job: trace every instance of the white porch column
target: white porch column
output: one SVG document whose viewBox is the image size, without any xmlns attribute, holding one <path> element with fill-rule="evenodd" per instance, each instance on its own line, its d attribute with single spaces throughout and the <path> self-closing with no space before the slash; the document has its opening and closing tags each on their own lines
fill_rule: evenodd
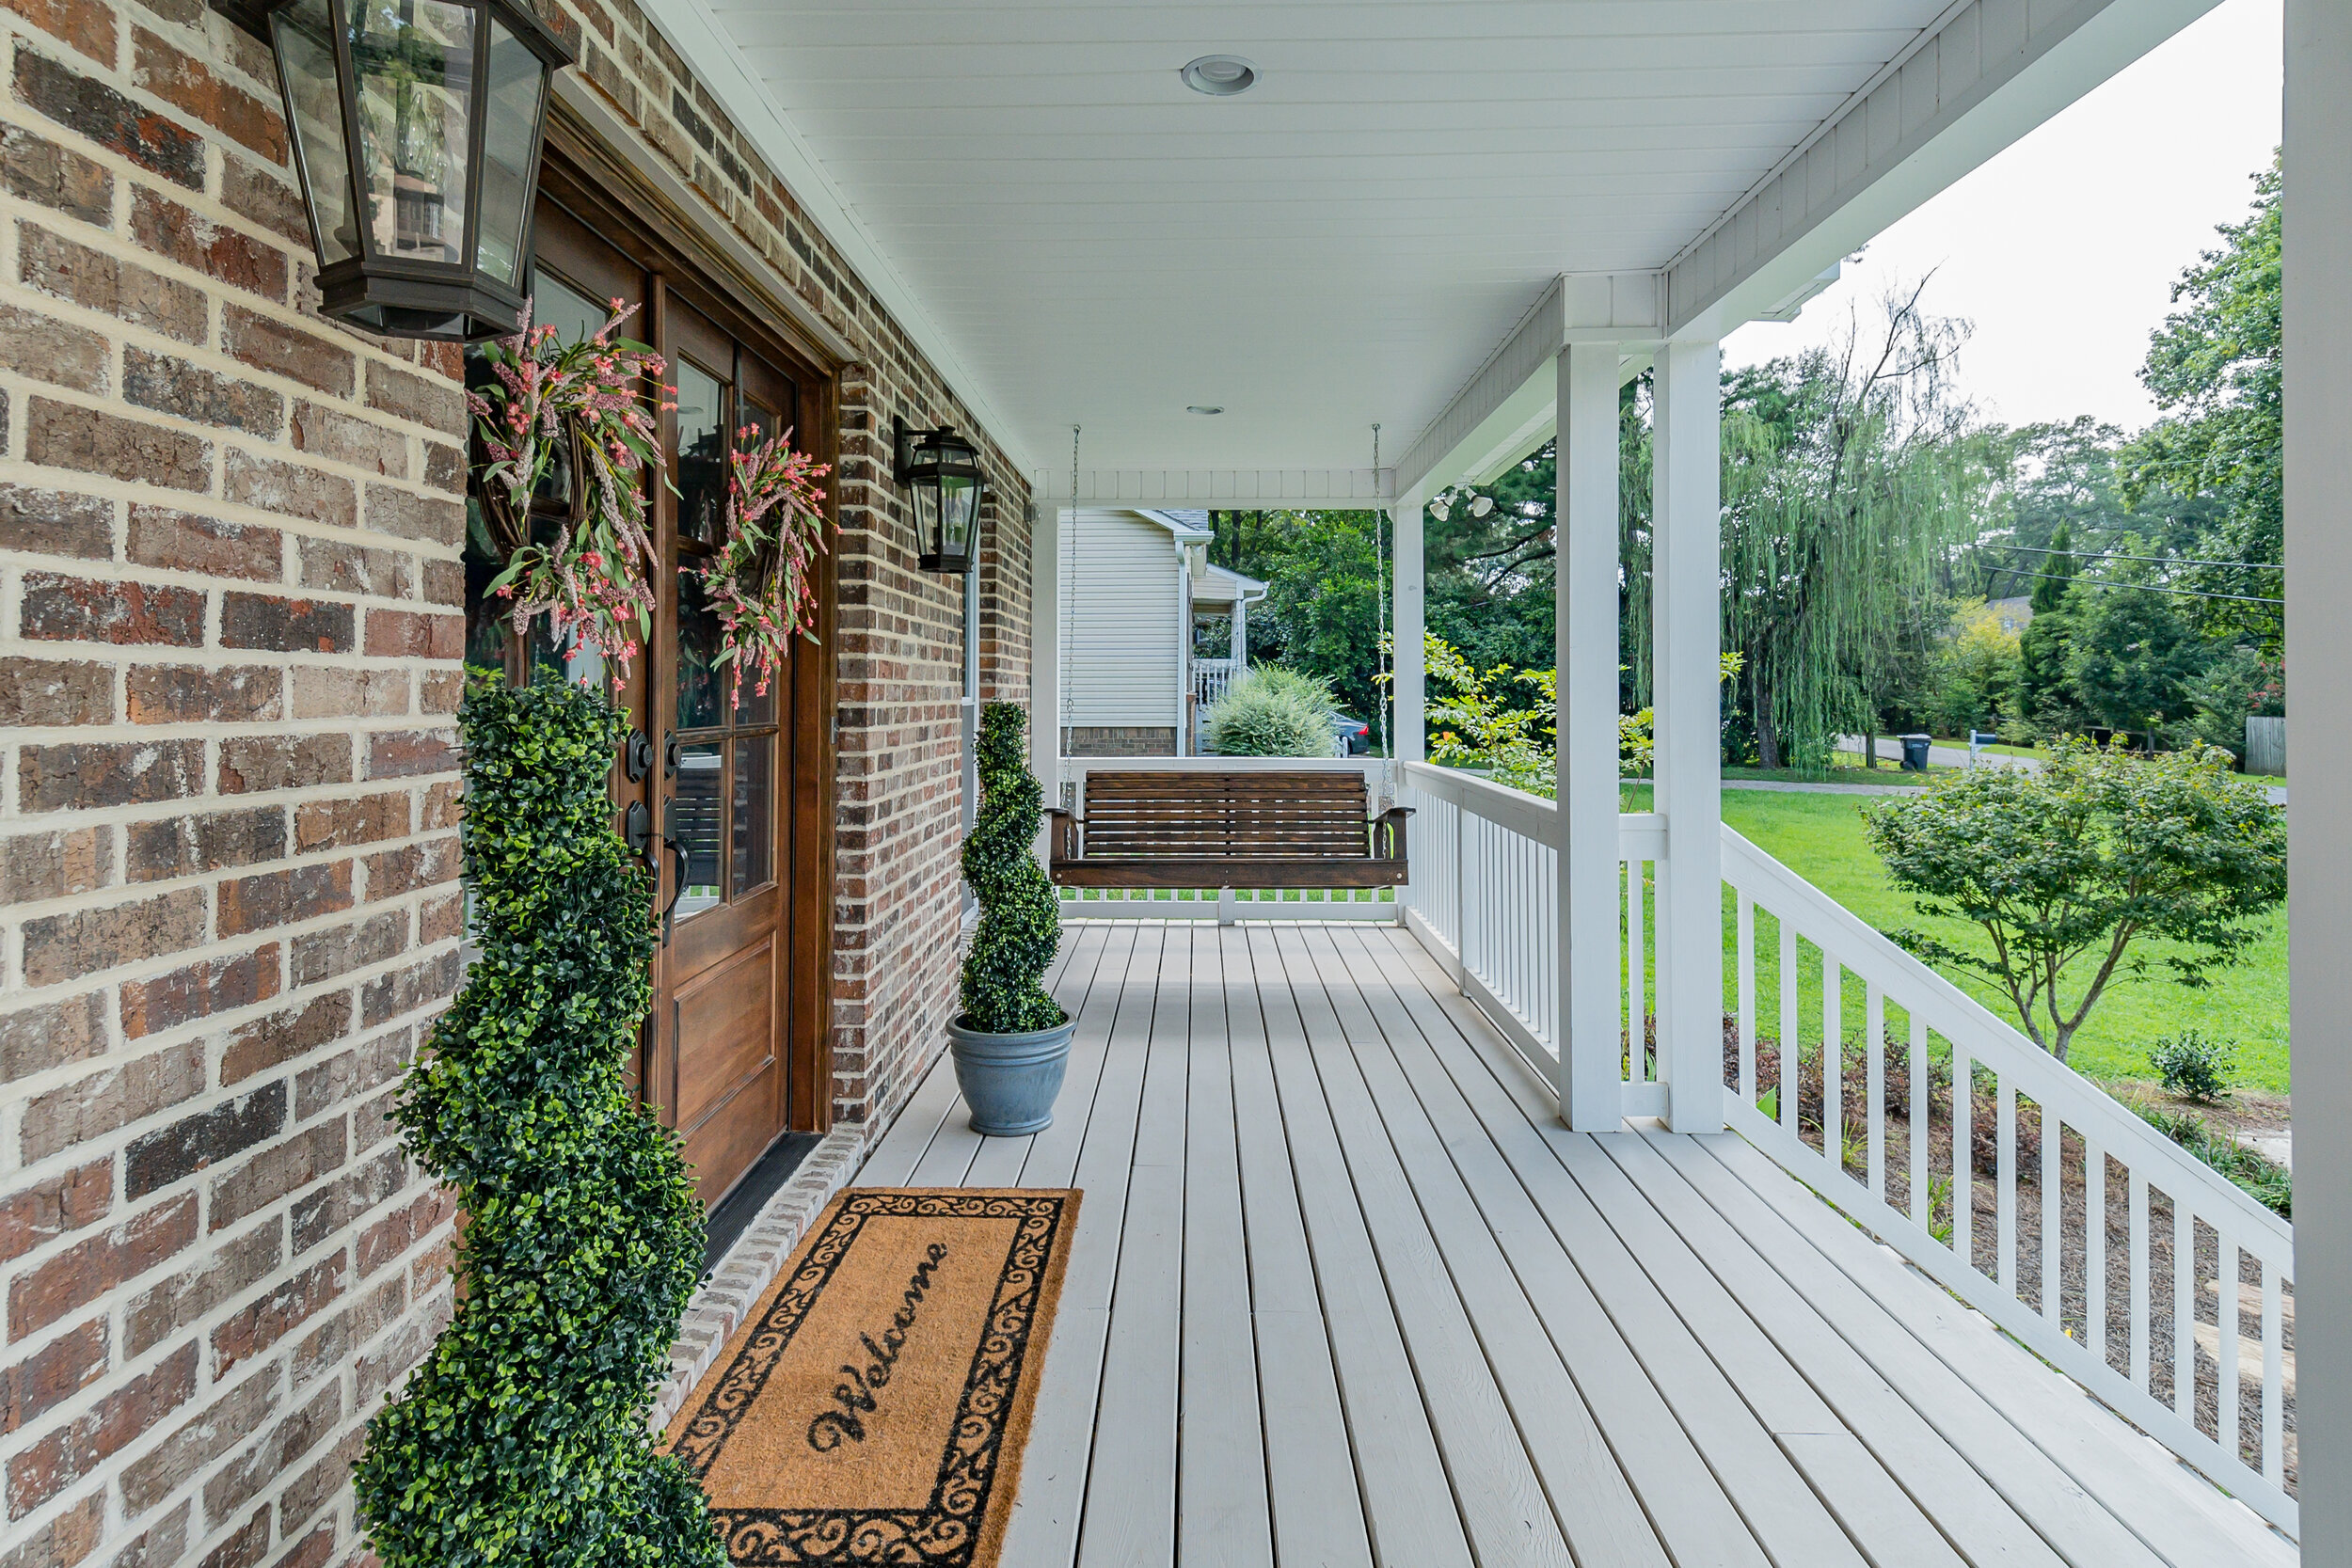
<svg viewBox="0 0 2352 1568">
<path fill-rule="evenodd" d="M 1031 595 L 1029 742 L 1032 771 L 1041 782 L 1046 805 L 1060 804 L 1060 753 L 1063 721 L 1062 665 L 1060 641 L 1061 594 L 1060 574 L 1062 510 L 1049 502 L 1038 502 L 1030 534 L 1031 562 Z"/>
<path fill-rule="evenodd" d="M 1563 1121 L 1579 1131 L 1614 1131 L 1623 1123 L 1618 867 L 1618 345 L 1577 343 L 1557 357 L 1556 656 L 1558 661 L 1556 791 L 1565 834 L 1557 867 L 1561 986 L 1557 1089 Z"/>
<path fill-rule="evenodd" d="M 1714 341 L 1666 343 L 1657 354 L 1653 437 L 1653 617 L 1656 809 L 1668 819 L 1668 858 L 1661 872 L 1659 1042 L 1661 1074 L 1669 1087 L 1669 1126 L 1676 1132 L 1716 1132 L 1724 1126 L 1722 1083 L 1722 945 L 1720 823 L 1720 348 Z"/>
<path fill-rule="evenodd" d="M 1391 507 L 1395 558 L 1392 594 L 1393 755 L 1401 761 L 1425 761 L 1425 669 L 1423 656 L 1425 569 L 1423 498 L 1418 488 L 1398 496 Z"/>
<path fill-rule="evenodd" d="M 2285 228 L 2283 260 L 2284 528 L 2288 665 L 2296 684 L 2289 744 L 2291 1062 L 2296 1131 L 2295 1212 L 2301 1544 L 2306 1564 L 2352 1564 L 2352 1146 L 2340 1133 L 2352 1123 L 2352 966 L 2344 962 L 2345 931 L 2352 929 L 2352 685 L 2336 670 L 2352 594 L 2352 10 L 2336 0 L 2287 0 L 2285 14 Z"/>
<path fill-rule="evenodd" d="M 1237 673 L 1247 660 L 1247 625 L 1248 600 L 1236 587 L 1229 626 L 1229 659 Z"/>
</svg>

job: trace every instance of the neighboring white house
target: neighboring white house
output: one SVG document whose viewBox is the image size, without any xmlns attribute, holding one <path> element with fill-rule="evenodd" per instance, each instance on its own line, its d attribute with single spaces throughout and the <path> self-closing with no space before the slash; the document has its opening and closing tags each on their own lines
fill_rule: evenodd
<svg viewBox="0 0 2352 1568">
<path fill-rule="evenodd" d="M 1205 510 L 1089 508 L 1077 510 L 1060 543 L 1062 580 L 1075 589 L 1066 595 L 1068 685 L 1062 722 L 1065 756 L 1172 755 L 1197 751 L 1196 709 L 1215 697 L 1245 657 L 1248 607 L 1264 596 L 1267 585 L 1206 562 L 1212 529 Z M 1231 616 L 1228 657 L 1196 659 L 1193 644 L 1196 619 Z"/>
</svg>

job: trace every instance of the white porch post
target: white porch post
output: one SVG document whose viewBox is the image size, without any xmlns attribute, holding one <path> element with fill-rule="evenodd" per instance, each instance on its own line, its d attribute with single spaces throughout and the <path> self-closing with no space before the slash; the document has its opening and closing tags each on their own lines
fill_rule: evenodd
<svg viewBox="0 0 2352 1568">
<path fill-rule="evenodd" d="M 1425 570 L 1422 496 L 1417 488 L 1397 497 L 1391 507 L 1395 553 L 1392 627 L 1393 718 L 1393 755 L 1401 761 L 1425 761 L 1425 675 L 1423 653 Z"/>
<path fill-rule="evenodd" d="M 1652 562 L 1656 808 L 1667 820 L 1669 846 L 1661 879 L 1658 1002 L 1661 1075 L 1669 1085 L 1668 1124 L 1676 1132 L 1714 1132 L 1723 1129 L 1719 671 L 1720 639 L 1720 348 L 1714 341 L 1665 343 L 1656 358 Z"/>
<path fill-rule="evenodd" d="M 1247 625 L 1248 602 L 1240 589 L 1236 586 L 1229 629 L 1229 662 L 1232 664 L 1236 673 L 1245 664 L 1247 657 Z"/>
<path fill-rule="evenodd" d="M 1573 343 L 1557 357 L 1556 791 L 1565 831 L 1558 864 L 1560 975 L 1558 1092 L 1563 1121 L 1579 1131 L 1613 1131 L 1622 1124 L 1618 860 L 1618 345 L 1612 343 Z"/>
<path fill-rule="evenodd" d="M 1047 806 L 1060 804 L 1062 707 L 1060 630 L 1061 600 L 1060 566 L 1061 510 L 1050 502 L 1038 502 L 1031 531 L 1030 757 L 1032 771 L 1041 783 Z"/>
<path fill-rule="evenodd" d="M 2287 0 L 2285 14 L 2285 229 L 2283 259 L 2284 529 L 2288 666 L 2296 679 L 2289 744 L 2291 1058 L 2296 1117 L 2296 1171 L 2295 1241 L 2301 1546 L 2306 1564 L 2352 1564 L 2352 1146 L 2338 1134 L 2352 1122 L 2352 967 L 2344 962 L 2344 932 L 2352 927 L 2352 691 L 2336 670 L 2352 588 L 2352 11 L 2336 0 Z"/>
</svg>

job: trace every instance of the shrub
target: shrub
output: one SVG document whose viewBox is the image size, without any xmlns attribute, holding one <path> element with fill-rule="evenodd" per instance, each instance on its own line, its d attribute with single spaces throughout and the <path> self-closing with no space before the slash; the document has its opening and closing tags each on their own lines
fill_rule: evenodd
<svg viewBox="0 0 2352 1568">
<path fill-rule="evenodd" d="M 987 1033 L 1014 1034 L 1054 1028 L 1067 1017 L 1041 983 L 1056 954 L 1059 939 L 1058 911 L 1050 881 L 1031 850 L 1042 823 L 1041 788 L 1025 763 L 1025 712 L 1013 703 L 996 702 L 985 705 L 976 754 L 981 797 L 973 830 L 962 849 L 962 870 L 980 905 L 980 916 L 961 975 L 964 1026 Z"/>
<path fill-rule="evenodd" d="M 2155 1106 L 2138 1106 L 2139 1116 L 2172 1141 L 2282 1217 L 2292 1219 L 2292 1172 L 2255 1149 L 2237 1143 L 2228 1132 L 2214 1132 L 2201 1117 L 2192 1113 L 2171 1113 Z"/>
<path fill-rule="evenodd" d="M 1334 753 L 1335 740 L 1329 721 L 1334 704 L 1329 685 L 1319 678 L 1274 665 L 1260 664 L 1238 675 L 1209 709 L 1202 723 L 1207 744 L 1220 755 L 1295 756 L 1327 756 Z"/>
<path fill-rule="evenodd" d="M 2211 1103 L 2228 1093 L 2230 1069 L 2234 1064 L 2235 1043 L 2210 1037 L 2192 1029 L 2176 1036 L 2160 1038 L 2148 1053 L 2149 1060 L 2168 1093 L 2202 1103 Z"/>
<path fill-rule="evenodd" d="M 623 1074 L 651 997 L 646 966 L 656 942 L 651 881 L 613 831 L 606 778 L 627 721 L 593 692 L 557 680 L 516 690 L 485 679 L 470 686 L 459 718 L 467 750 L 463 845 L 479 950 L 462 988 L 409 1073 L 395 1115 L 408 1153 L 454 1189 L 466 1218 L 457 1248 L 455 1314 L 403 1391 L 373 1419 L 355 1478 L 358 1509 L 384 1568 L 479 1568 L 483 1564 L 723 1568 L 725 1559 L 698 1484 L 678 1461 L 656 1453 L 647 1424 L 653 1391 L 700 1270 L 705 1241 L 701 1212 L 675 1138 L 636 1101 Z"/>
</svg>

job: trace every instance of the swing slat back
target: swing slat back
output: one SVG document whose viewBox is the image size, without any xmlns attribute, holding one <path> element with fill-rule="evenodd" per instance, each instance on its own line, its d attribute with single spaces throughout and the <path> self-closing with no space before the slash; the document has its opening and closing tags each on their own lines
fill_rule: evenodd
<svg viewBox="0 0 2352 1568">
<path fill-rule="evenodd" d="M 1055 811 L 1051 874 L 1062 885 L 1139 887 L 1346 888 L 1396 886 L 1406 883 L 1405 809 L 1394 809 L 1372 820 L 1365 777 L 1357 771 L 1094 771 L 1087 775 L 1083 819 Z"/>
</svg>

